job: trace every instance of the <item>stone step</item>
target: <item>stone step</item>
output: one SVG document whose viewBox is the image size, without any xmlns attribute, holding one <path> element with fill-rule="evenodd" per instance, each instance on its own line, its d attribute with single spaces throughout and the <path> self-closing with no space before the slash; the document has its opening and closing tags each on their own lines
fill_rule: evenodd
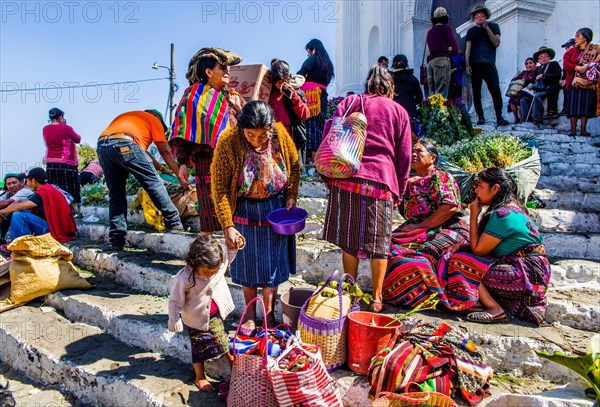
<svg viewBox="0 0 600 407">
<path fill-rule="evenodd" d="M 17 406 L 56 406 L 67 407 L 80 405 L 74 396 L 66 393 L 60 387 L 60 385 L 46 385 L 35 382 L 22 373 L 3 362 L 0 362 L 0 385 L 3 387 L 1 401 L 0 405 L 7 407 L 13 405 L 8 401 L 12 398 Z"/>
<path fill-rule="evenodd" d="M 598 177 L 587 178 L 575 176 L 568 176 L 556 175 L 552 176 L 548 175 L 542 173 L 538 182 L 537 188 L 542 189 L 549 189 L 557 191 L 563 191 L 591 193 L 600 193 L 600 178 Z"/>
<path fill-rule="evenodd" d="M 217 399 L 216 393 L 193 391 L 193 375 L 191 367 L 173 358 L 126 345 L 96 327 L 84 323 L 72 322 L 55 312 L 43 312 L 35 306 L 27 305 L 3 313 L 0 328 L 0 358 L 33 379 L 47 385 L 61 385 L 85 404 L 108 406 L 144 406 L 225 405 Z M 190 378 L 186 383 L 181 378 Z"/>
<path fill-rule="evenodd" d="M 600 193 L 573 191 L 555 191 L 548 189 L 536 189 L 533 194 L 547 205 L 545 209 L 558 209 L 582 212 L 600 212 Z"/>
<path fill-rule="evenodd" d="M 93 244 L 86 246 L 74 246 L 75 262 L 81 267 L 95 272 L 104 278 L 110 278 L 130 289 L 138 290 L 160 296 L 164 298 L 169 295 L 173 275 L 185 266 L 183 261 L 164 253 L 159 254 L 138 249 L 129 249 L 121 253 L 113 253 L 109 254 L 98 252 Z M 560 321 L 564 325 L 592 331 L 600 331 L 600 324 L 596 323 L 600 314 L 600 306 L 595 299 L 600 293 L 600 284 L 596 281 L 585 282 L 558 286 L 556 282 L 548 292 L 548 301 L 551 312 L 547 320 Z M 281 287 L 280 293 L 288 291 L 290 285 L 311 288 L 320 281 L 324 281 L 329 274 L 319 274 L 306 272 L 292 277 L 290 281 Z M 241 312 L 244 306 L 244 299 L 241 287 L 229 281 L 230 289 L 232 296 L 237 307 L 237 312 Z M 372 287 L 370 273 L 367 269 L 361 272 L 358 279 L 360 286 L 369 291 Z M 282 315 L 279 301 L 276 306 L 276 315 Z M 166 307 L 166 300 L 162 303 Z"/>
<path fill-rule="evenodd" d="M 554 233 L 543 233 L 543 237 L 545 242 L 547 254 L 550 256 L 574 259 L 600 260 L 600 234 L 590 234 L 586 235 L 582 234 Z"/>
<path fill-rule="evenodd" d="M 581 234 L 600 233 L 600 212 L 579 212 L 561 209 L 531 209 L 529 212 L 541 232 L 550 233 L 568 233 Z"/>
<path fill-rule="evenodd" d="M 185 361 L 189 361 L 189 343 L 185 334 L 175 334 L 167 332 L 167 301 L 163 298 L 131 292 L 128 288 L 109 281 L 101 275 L 93 281 L 98 285 L 93 290 L 83 291 L 72 290 L 53 294 L 48 297 L 47 303 L 59 309 L 71 320 L 95 325 L 125 343 Z M 572 328 L 561 323 L 556 323 L 551 326 L 535 328 L 515 320 L 508 323 L 489 326 L 467 322 L 462 317 L 444 312 L 418 313 L 418 318 L 426 320 L 443 320 L 468 332 L 476 343 L 484 347 L 487 351 L 495 371 L 510 374 L 532 375 L 553 381 L 570 380 L 574 377 L 568 370 L 556 371 L 543 369 L 544 362 L 537 360 L 534 364 L 535 356 L 527 355 L 526 360 L 521 360 L 511 353 L 505 353 L 508 348 L 518 346 L 523 355 L 535 348 L 546 348 L 554 346 L 568 346 L 564 338 L 578 338 L 582 340 L 583 346 L 592 333 Z M 223 363 L 217 363 L 210 366 L 212 374 L 216 377 L 226 376 L 229 368 Z M 230 285 L 235 302 L 237 314 L 243 309 L 243 296 L 234 294 L 240 287 Z M 397 307 L 387 306 L 384 313 L 392 315 L 406 312 Z M 282 286 L 280 294 L 290 289 Z M 227 319 L 235 321 L 235 316 Z M 340 371 L 341 377 L 346 375 Z M 148 274 L 154 272 L 148 269 Z"/>
</svg>

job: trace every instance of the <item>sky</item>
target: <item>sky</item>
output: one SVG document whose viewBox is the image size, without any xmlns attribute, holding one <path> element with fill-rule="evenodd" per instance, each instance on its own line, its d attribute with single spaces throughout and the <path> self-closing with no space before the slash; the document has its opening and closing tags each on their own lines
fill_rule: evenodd
<svg viewBox="0 0 600 407">
<path fill-rule="evenodd" d="M 268 64 L 275 57 L 286 60 L 296 72 L 306 57 L 305 45 L 311 38 L 320 38 L 335 63 L 335 24 L 339 15 L 334 1 L 85 1 L 8 1 L 0 0 L 0 173 L 23 171 L 41 164 L 45 151 L 41 130 L 48 124 L 48 110 L 55 106 L 64 111 L 66 120 L 82 138 L 82 142 L 95 147 L 97 137 L 119 113 L 154 108 L 165 113 L 169 90 L 168 69 L 151 69 L 154 62 L 168 67 L 170 63 L 170 43 L 175 44 L 175 75 L 179 89 L 174 100 L 178 102 L 187 84 L 185 77 L 189 60 L 201 47 L 212 46 L 232 50 L 243 57 L 243 64 Z M 153 80 L 134 83 L 121 83 L 139 80 Z"/>
</svg>

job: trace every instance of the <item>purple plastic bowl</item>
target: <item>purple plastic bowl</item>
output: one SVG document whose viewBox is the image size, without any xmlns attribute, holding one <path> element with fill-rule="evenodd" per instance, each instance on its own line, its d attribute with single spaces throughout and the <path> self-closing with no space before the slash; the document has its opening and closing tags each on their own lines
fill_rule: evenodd
<svg viewBox="0 0 600 407">
<path fill-rule="evenodd" d="M 290 210 L 283 208 L 275 210 L 269 214 L 267 219 L 271 224 L 274 231 L 279 234 L 286 235 L 292 235 L 301 232 L 305 227 L 305 223 L 308 216 L 307 211 L 298 207 L 296 207 Z"/>
</svg>

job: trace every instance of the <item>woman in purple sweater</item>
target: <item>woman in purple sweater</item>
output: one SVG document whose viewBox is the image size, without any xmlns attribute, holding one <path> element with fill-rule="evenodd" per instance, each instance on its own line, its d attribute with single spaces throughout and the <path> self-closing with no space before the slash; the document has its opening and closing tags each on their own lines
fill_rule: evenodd
<svg viewBox="0 0 600 407">
<path fill-rule="evenodd" d="M 411 134 L 409 117 L 405 109 L 393 101 L 394 91 L 393 79 L 385 67 L 376 64 L 370 70 L 362 100 L 368 124 L 366 141 L 359 171 L 352 178 L 342 179 L 324 178 L 329 190 L 329 196 L 323 235 L 323 239 L 335 244 L 341 248 L 344 271 L 356 278 L 358 269 L 359 258 L 370 258 L 373 284 L 373 302 L 370 309 L 374 312 L 379 312 L 383 309 L 382 298 L 382 288 L 391 240 L 392 220 L 393 210 L 399 203 L 404 193 L 411 163 Z M 353 95 L 340 102 L 334 116 L 341 116 L 348 110 L 348 114 L 361 110 L 361 103 L 351 103 L 353 98 L 359 97 Z M 331 120 L 326 123 L 324 134 L 328 132 L 331 125 Z"/>
</svg>

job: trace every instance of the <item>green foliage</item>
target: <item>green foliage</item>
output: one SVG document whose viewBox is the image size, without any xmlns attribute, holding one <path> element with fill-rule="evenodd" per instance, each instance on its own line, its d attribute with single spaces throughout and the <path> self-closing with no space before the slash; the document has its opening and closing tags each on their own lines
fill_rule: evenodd
<svg viewBox="0 0 600 407">
<path fill-rule="evenodd" d="M 81 195 L 85 200 L 83 205 L 90 206 L 108 206 L 108 201 L 105 197 L 109 192 L 109 191 L 104 181 L 103 180 L 97 182 L 93 184 L 87 184 L 81 188 Z"/>
<path fill-rule="evenodd" d="M 437 145 L 444 146 L 448 146 L 462 140 L 472 139 L 475 135 L 469 116 L 462 105 L 453 103 L 444 98 L 440 94 L 435 94 L 421 104 L 418 110 L 419 119 L 424 133 L 427 138 L 434 141 Z"/>
<path fill-rule="evenodd" d="M 441 146 L 438 151 L 441 155 L 457 166 L 468 172 L 474 173 L 490 167 L 495 167 L 506 168 L 531 156 L 532 152 L 522 140 L 515 136 L 506 134 L 496 131 L 482 133 L 482 134 L 470 140 L 459 141 L 450 146 Z"/>
<path fill-rule="evenodd" d="M 345 281 L 342 284 L 342 293 L 348 295 L 352 298 L 356 298 L 360 301 L 364 301 L 366 304 L 370 304 L 373 300 L 372 295 L 368 293 L 364 293 L 360 288 L 358 284 Z M 338 288 L 338 281 L 331 281 L 328 286 L 330 288 L 337 292 Z M 324 291 L 319 295 L 330 298 L 336 294 L 326 291 Z M 318 285 L 319 287 L 325 284 L 321 281 Z"/>
<path fill-rule="evenodd" d="M 81 171 L 92 161 L 98 158 L 97 154 L 96 149 L 86 144 L 82 144 L 77 147 L 77 152 L 79 163 L 79 171 Z"/>
<path fill-rule="evenodd" d="M 130 174 L 127 179 L 126 186 L 126 194 L 129 195 L 137 195 L 139 191 L 140 188 L 142 188 L 140 183 Z"/>
<path fill-rule="evenodd" d="M 600 348 L 600 334 L 596 334 L 591 338 L 587 355 L 583 356 L 579 356 L 567 355 L 561 352 L 556 352 L 552 354 L 534 349 L 535 352 L 539 357 L 547 359 L 564 366 L 572 370 L 577 373 L 592 386 L 585 390 L 585 395 L 600 402 Z"/>
<path fill-rule="evenodd" d="M 334 97 L 336 98 L 329 99 L 328 102 L 325 112 L 325 119 L 327 120 L 331 118 L 334 114 L 336 110 L 338 105 L 344 98 L 342 97 Z"/>
</svg>

